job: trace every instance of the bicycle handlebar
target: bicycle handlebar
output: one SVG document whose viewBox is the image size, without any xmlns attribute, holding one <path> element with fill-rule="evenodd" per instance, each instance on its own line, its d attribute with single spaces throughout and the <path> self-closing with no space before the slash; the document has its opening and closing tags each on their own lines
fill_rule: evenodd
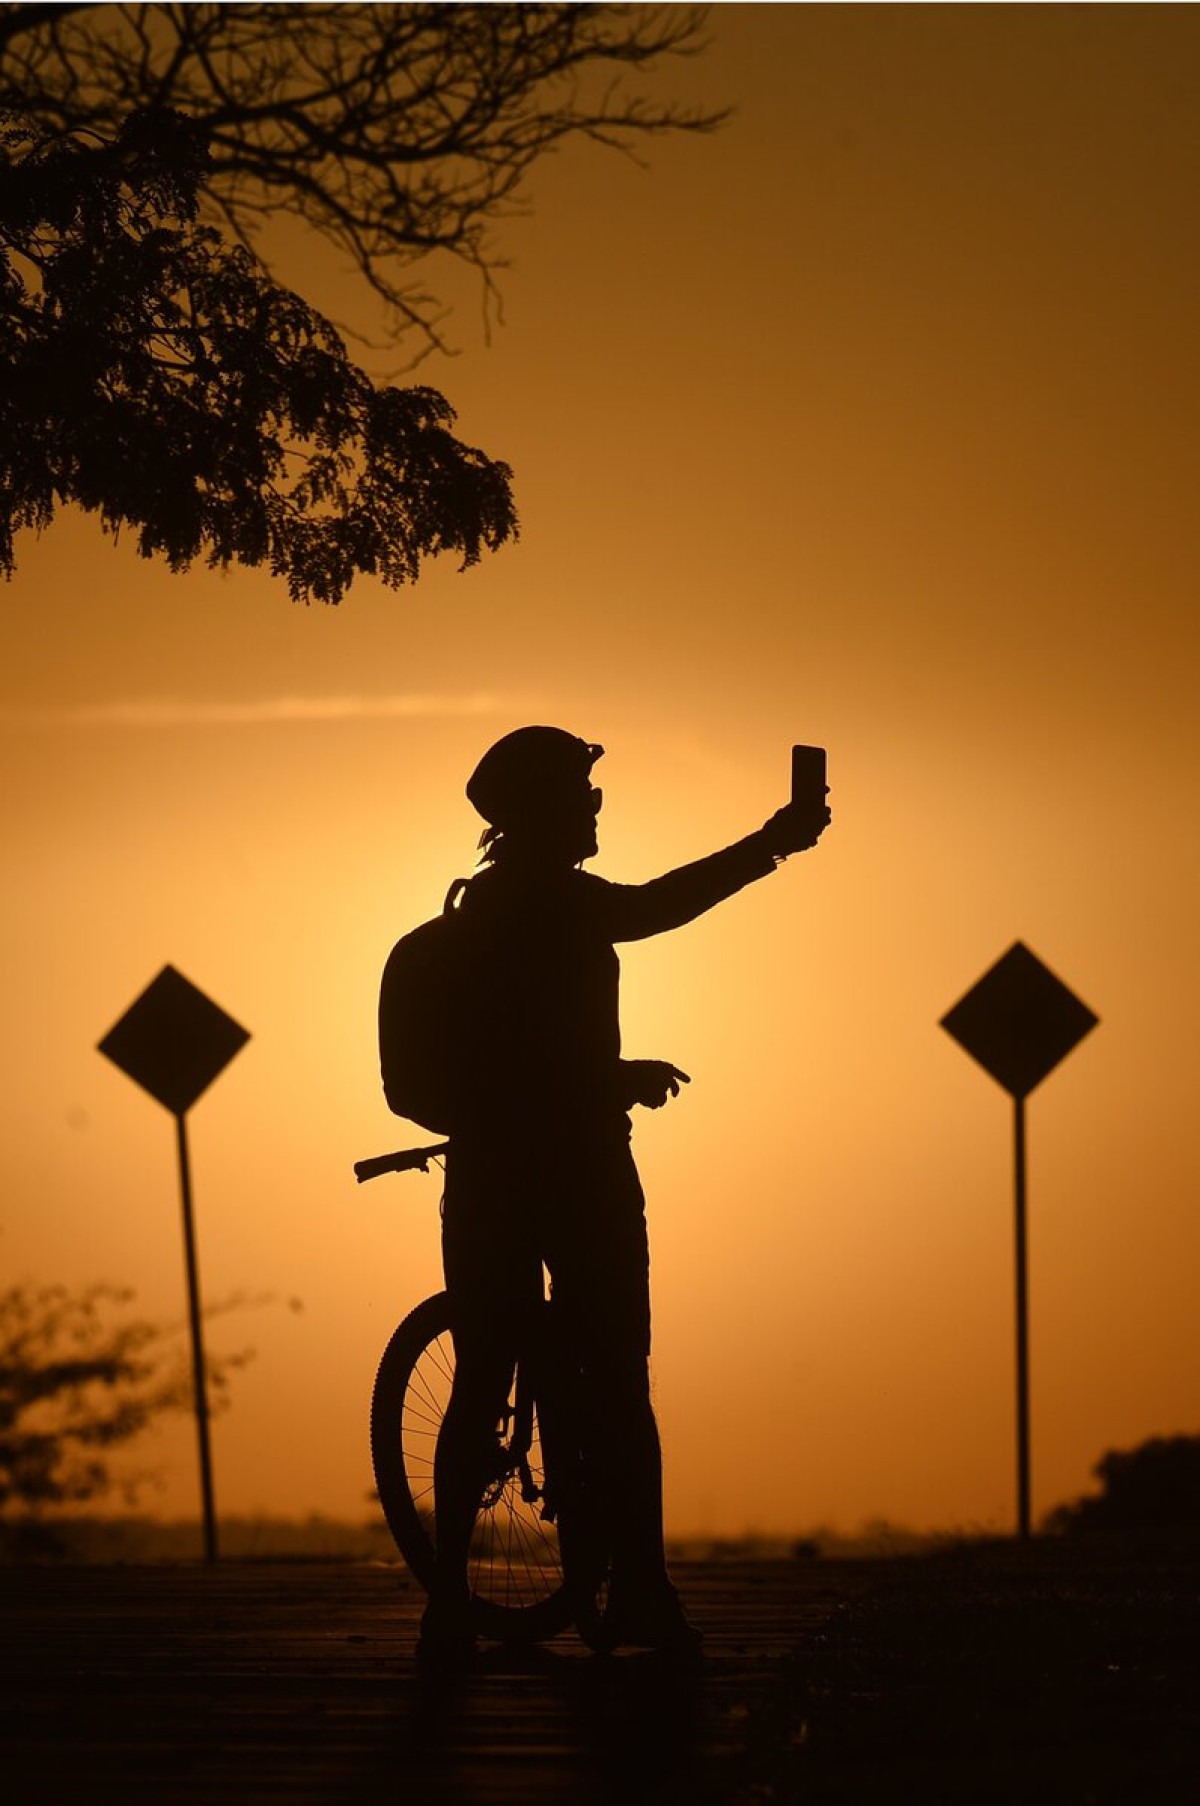
<svg viewBox="0 0 1200 1806">
<path fill-rule="evenodd" d="M 444 1155 L 448 1150 L 450 1143 L 445 1142 L 426 1147 L 402 1150 L 356 1162 L 354 1168 L 356 1179 L 361 1183 L 390 1172 L 401 1172 L 413 1170 L 428 1171 L 430 1160 Z"/>
</svg>

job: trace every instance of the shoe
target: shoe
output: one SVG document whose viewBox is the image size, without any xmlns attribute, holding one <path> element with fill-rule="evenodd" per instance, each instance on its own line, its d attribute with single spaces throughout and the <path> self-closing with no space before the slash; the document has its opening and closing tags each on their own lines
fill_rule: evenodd
<svg viewBox="0 0 1200 1806">
<path fill-rule="evenodd" d="M 652 1592 L 628 1597 L 619 1595 L 610 1601 L 603 1618 L 607 1647 L 614 1648 L 622 1645 L 654 1649 L 680 1655 L 694 1655 L 699 1653 L 703 1640 L 702 1633 L 688 1620 L 676 1589 L 668 1583 Z"/>
<path fill-rule="evenodd" d="M 444 1674 L 460 1672 L 469 1666 L 477 1646 L 469 1599 L 441 1599 L 435 1595 L 430 1598 L 422 1617 L 416 1655 L 418 1665 L 426 1672 Z"/>
</svg>

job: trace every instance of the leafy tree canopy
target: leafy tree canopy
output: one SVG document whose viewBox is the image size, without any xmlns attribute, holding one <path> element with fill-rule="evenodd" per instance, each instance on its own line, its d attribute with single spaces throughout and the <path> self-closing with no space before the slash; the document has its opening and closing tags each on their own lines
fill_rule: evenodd
<svg viewBox="0 0 1200 1806">
<path fill-rule="evenodd" d="M 142 555 L 162 554 L 175 571 L 202 555 L 211 566 L 268 564 L 297 598 L 337 602 L 356 573 L 371 572 L 394 587 L 417 576 L 424 555 L 455 550 L 469 564 L 516 531 L 509 470 L 454 437 L 450 404 L 431 387 L 376 387 L 352 361 L 334 328 L 298 296 L 274 282 L 251 254 L 195 220 L 196 194 L 207 160 L 203 137 L 176 114 L 132 114 L 110 145 L 86 148 L 75 141 L 39 146 L 0 171 L 1 240 L 9 253 L 0 269 L 0 445 L 0 568 L 12 573 L 16 529 L 46 526 L 64 499 L 98 513 L 108 531 L 133 530 Z"/>
<path fill-rule="evenodd" d="M 7 5 L 0 5 L 0 569 L 12 574 L 16 530 L 46 525 L 66 500 L 98 513 L 108 532 L 133 531 L 140 551 L 182 569 L 200 556 L 215 566 L 268 564 L 296 598 L 338 602 L 356 573 L 371 572 L 393 587 L 415 579 L 426 556 L 448 550 L 469 564 L 517 533 L 509 467 L 456 438 L 452 407 L 429 386 L 378 386 L 350 357 L 338 329 L 272 275 L 262 253 L 264 224 L 289 215 L 337 249 L 385 306 L 392 337 L 425 349 L 443 344 L 443 312 L 413 270 L 438 252 L 466 261 L 490 285 L 498 262 L 488 228 L 514 208 L 531 163 L 573 135 L 627 148 L 649 133 L 711 127 L 717 119 L 628 96 L 619 77 L 697 47 L 700 15 L 691 8 L 560 5 Z"/>
</svg>

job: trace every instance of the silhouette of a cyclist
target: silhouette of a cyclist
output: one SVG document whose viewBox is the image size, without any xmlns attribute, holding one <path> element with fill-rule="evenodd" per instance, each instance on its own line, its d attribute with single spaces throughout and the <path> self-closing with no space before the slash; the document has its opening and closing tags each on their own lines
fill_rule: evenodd
<svg viewBox="0 0 1200 1806">
<path fill-rule="evenodd" d="M 822 799 L 805 811 L 789 805 L 739 843 L 641 885 L 614 884 L 580 869 L 596 852 L 601 793 L 591 786 L 591 768 L 604 750 L 557 728 L 534 725 L 510 733 L 489 749 L 470 778 L 466 794 L 485 821 L 484 868 L 466 887 L 459 907 L 474 950 L 470 1025 L 461 1054 L 461 1090 L 447 1163 L 443 1221 L 443 1256 L 456 1356 L 454 1384 L 437 1446 L 435 1469 L 437 1572 L 420 1634 L 425 1652 L 463 1651 L 471 1645 L 467 1552 L 497 1422 L 504 1407 L 522 1329 L 542 1299 L 542 1262 L 549 1272 L 557 1350 L 581 1376 L 585 1411 L 606 1484 L 613 1549 L 608 1618 L 614 1641 L 653 1647 L 689 1645 L 697 1640 L 667 1574 L 663 1543 L 661 1454 L 649 1387 L 650 1319 L 645 1204 L 630 1146 L 632 1105 L 660 1108 L 688 1078 L 667 1060 L 622 1059 L 618 1013 L 619 964 L 615 946 L 679 927 L 773 870 L 785 855 L 814 846 L 830 817 Z"/>
</svg>

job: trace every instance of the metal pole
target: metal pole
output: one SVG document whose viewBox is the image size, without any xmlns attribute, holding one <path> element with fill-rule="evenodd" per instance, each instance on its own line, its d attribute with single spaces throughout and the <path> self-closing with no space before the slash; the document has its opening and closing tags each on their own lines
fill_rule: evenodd
<svg viewBox="0 0 1200 1806">
<path fill-rule="evenodd" d="M 212 1563 L 217 1559 L 217 1541 L 209 1435 L 209 1419 L 202 1335 L 202 1326 L 185 1116 L 180 1112 L 176 1118 L 192 1352 L 195 1415 L 197 1424 L 203 1515 L 205 1560 Z"/>
<path fill-rule="evenodd" d="M 1014 1100 L 1015 1231 L 1017 1439 L 1017 1483 L 1018 1535 L 1023 1542 L 1030 1537 L 1030 1478 L 1026 1196 L 1025 1099 L 1018 1095 Z"/>
</svg>

